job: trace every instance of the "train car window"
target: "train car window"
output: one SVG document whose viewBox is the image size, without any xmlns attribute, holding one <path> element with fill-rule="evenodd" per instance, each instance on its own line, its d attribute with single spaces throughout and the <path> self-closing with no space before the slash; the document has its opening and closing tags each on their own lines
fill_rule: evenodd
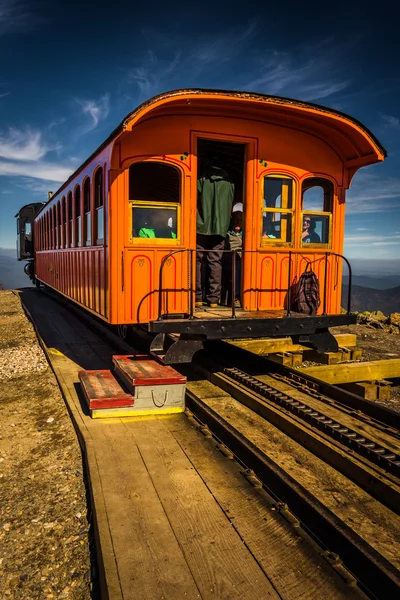
<svg viewBox="0 0 400 600">
<path fill-rule="evenodd" d="M 284 244 L 292 244 L 293 210 L 293 180 L 286 177 L 268 176 L 264 178 L 262 213 L 262 229 L 261 246 L 279 243 Z"/>
<path fill-rule="evenodd" d="M 104 201 L 103 178 L 103 172 L 102 168 L 98 168 L 95 175 L 94 186 L 94 201 L 95 211 L 94 216 L 95 220 L 94 227 L 96 241 L 96 245 L 102 244 L 104 240 Z"/>
<path fill-rule="evenodd" d="M 84 243 L 87 247 L 91 245 L 91 208 L 90 185 L 90 180 L 91 179 L 87 178 L 84 183 L 83 190 L 84 215 Z"/>
<path fill-rule="evenodd" d="M 74 243 L 76 247 L 81 246 L 82 242 L 81 211 L 81 195 L 80 186 L 77 186 L 74 197 L 75 201 L 75 225 L 74 236 L 75 238 Z"/>
<path fill-rule="evenodd" d="M 54 205 L 51 212 L 51 219 L 52 239 L 52 244 L 51 242 L 52 249 L 56 249 L 56 208 Z"/>
<path fill-rule="evenodd" d="M 170 240 L 177 240 L 177 227 L 176 229 L 178 210 L 178 206 L 153 205 L 150 207 L 144 205 L 144 203 L 131 203 L 131 215 L 132 219 L 131 238 Z"/>
<path fill-rule="evenodd" d="M 50 221 L 49 212 L 47 212 L 45 216 L 46 218 L 46 249 L 48 250 L 50 247 Z"/>
<path fill-rule="evenodd" d="M 61 213 L 60 217 L 61 225 L 60 247 L 67 247 L 66 242 L 66 213 L 65 196 L 63 196 L 61 202 Z"/>
<path fill-rule="evenodd" d="M 179 239 L 179 221 L 181 188 L 180 171 L 171 165 L 154 162 L 142 162 L 131 165 L 129 172 L 129 202 L 131 222 L 130 227 L 130 239 L 143 240 L 147 239 L 158 240 L 162 243 L 170 243 L 174 239 L 176 244 Z"/>
<path fill-rule="evenodd" d="M 70 191 L 67 196 L 67 242 L 66 247 L 73 247 L 73 241 L 72 237 L 73 227 L 73 215 L 72 196 L 72 192 Z"/>
<path fill-rule="evenodd" d="M 302 222 L 301 245 L 305 246 L 310 244 L 323 245 L 326 247 L 330 246 L 331 242 L 332 212 L 333 202 L 333 184 L 328 180 L 321 178 L 309 178 L 304 181 L 302 187 Z"/>
<path fill-rule="evenodd" d="M 156 162 L 139 162 L 131 165 L 129 169 L 129 200 L 135 200 L 168 203 L 180 203 L 180 171 L 172 166 Z"/>
</svg>

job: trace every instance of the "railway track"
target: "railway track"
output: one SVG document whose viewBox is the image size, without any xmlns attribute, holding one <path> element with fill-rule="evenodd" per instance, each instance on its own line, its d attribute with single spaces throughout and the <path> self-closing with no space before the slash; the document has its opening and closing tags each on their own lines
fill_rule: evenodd
<svg viewBox="0 0 400 600">
<path fill-rule="evenodd" d="M 392 449 L 398 446 L 399 434 L 392 411 L 372 405 L 353 395 L 303 375 L 291 369 L 220 342 L 201 355 L 195 366 L 180 366 L 189 379 L 204 377 L 264 418 L 357 484 L 398 515 L 400 503 L 399 471 L 400 463 L 399 454 Z M 276 507 L 293 525 L 317 540 L 325 556 L 350 584 L 356 582 L 370 598 L 395 598 L 400 592 L 400 576 L 395 566 L 362 537 L 297 481 L 266 453 L 253 443 L 216 410 L 210 407 L 201 396 L 193 392 L 188 384 L 187 406 L 205 434 L 215 436 L 228 457 L 235 456 L 244 467 L 244 473 L 254 485 L 264 487 L 276 500 Z M 75 312 L 98 332 L 112 340 L 118 351 L 133 351 L 101 323 L 74 307 Z M 353 428 L 312 405 L 311 400 L 345 415 L 354 422 Z M 357 424 L 379 432 L 379 436 L 360 434 Z M 145 348 L 147 337 L 143 335 L 136 340 L 142 352 Z M 298 393 L 309 396 L 310 404 L 294 396 Z M 278 389 L 284 385 L 295 390 L 294 394 Z M 386 439 L 386 445 L 377 441 L 377 437 Z"/>
</svg>

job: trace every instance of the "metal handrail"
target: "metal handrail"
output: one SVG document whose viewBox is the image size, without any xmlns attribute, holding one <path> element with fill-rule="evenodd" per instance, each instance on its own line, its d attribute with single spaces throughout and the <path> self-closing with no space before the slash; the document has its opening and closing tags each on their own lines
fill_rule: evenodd
<svg viewBox="0 0 400 600">
<path fill-rule="evenodd" d="M 163 284 L 163 269 L 168 259 L 175 254 L 187 252 L 190 256 L 190 262 L 188 288 L 189 300 L 189 319 L 193 319 L 194 315 L 193 294 L 194 296 L 193 281 L 193 255 L 197 250 L 189 248 L 181 248 L 173 250 L 163 257 L 160 267 L 159 276 L 158 321 L 163 320 L 162 304 Z M 335 256 L 344 260 L 348 266 L 349 279 L 347 301 L 347 314 L 350 314 L 351 304 L 352 271 L 350 263 L 346 257 L 333 251 L 326 251 L 325 256 L 324 279 L 323 302 L 323 315 L 327 315 L 327 282 L 328 262 L 329 256 Z M 236 284 L 236 260 L 237 250 L 220 250 L 221 254 L 227 253 L 231 254 L 232 280 L 231 284 L 232 308 L 231 318 L 236 318 L 235 296 Z M 288 268 L 287 307 L 286 316 L 291 317 L 292 287 L 292 256 L 295 254 L 302 254 L 303 251 L 295 252 L 288 250 L 289 263 Z M 256 253 L 261 252 L 258 250 L 249 250 L 245 251 L 241 250 L 241 252 Z M 215 250 L 208 250 L 202 249 L 201 252 L 215 252 Z"/>
</svg>

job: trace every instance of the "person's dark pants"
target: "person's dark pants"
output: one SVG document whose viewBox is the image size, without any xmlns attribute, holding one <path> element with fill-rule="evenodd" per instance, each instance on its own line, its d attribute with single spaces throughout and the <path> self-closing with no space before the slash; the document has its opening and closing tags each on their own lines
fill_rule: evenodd
<svg viewBox="0 0 400 600">
<path fill-rule="evenodd" d="M 196 257 L 196 303 L 205 299 L 210 303 L 218 303 L 221 295 L 222 263 L 223 252 L 225 244 L 225 238 L 221 236 L 197 234 Z M 203 270 L 203 279 L 202 276 L 202 263 L 205 262 L 208 268 Z"/>
</svg>

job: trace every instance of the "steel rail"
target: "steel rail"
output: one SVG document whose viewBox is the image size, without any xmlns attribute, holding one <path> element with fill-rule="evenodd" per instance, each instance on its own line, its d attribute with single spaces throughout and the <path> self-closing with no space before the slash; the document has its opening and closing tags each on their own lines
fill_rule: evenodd
<svg viewBox="0 0 400 600">
<path fill-rule="evenodd" d="M 316 410 L 286 393 L 277 390 L 235 367 L 224 368 L 223 372 L 246 387 L 257 392 L 261 396 L 277 404 L 331 437 L 358 454 L 367 458 L 371 462 L 400 478 L 400 456 L 389 449 L 382 446 L 324 414 Z"/>
<path fill-rule="evenodd" d="M 278 363 L 264 356 L 256 355 L 242 348 L 230 344 L 224 341 L 207 342 L 206 351 L 207 356 L 215 358 L 220 363 L 222 357 L 229 366 L 246 367 L 252 375 L 270 375 L 277 373 L 290 378 L 346 407 L 363 413 L 387 427 L 391 430 L 395 429 L 400 432 L 400 413 L 373 402 L 367 401 L 357 395 L 303 373 L 296 369 Z"/>
<path fill-rule="evenodd" d="M 288 505 L 290 510 L 300 521 L 309 534 L 332 552 L 336 553 L 358 581 L 361 588 L 374 598 L 383 599 L 399 597 L 400 589 L 400 573 L 395 567 L 287 473 L 269 457 L 193 393 L 187 391 L 187 406 L 194 415 L 210 428 L 211 432 L 232 451 L 239 461 L 254 471 L 269 493 Z"/>
<path fill-rule="evenodd" d="M 223 372 L 211 373 L 207 371 L 207 367 L 198 367 L 197 371 L 207 378 L 215 385 L 229 394 L 236 400 L 260 416 L 293 440 L 337 471 L 355 483 L 362 489 L 396 514 L 400 514 L 400 482 L 395 476 L 377 467 L 366 458 L 356 454 L 352 450 L 322 431 L 317 431 L 302 419 L 274 402 L 269 400 L 258 393 L 256 386 L 254 391 Z M 273 391 L 281 392 L 277 389 Z"/>
</svg>

